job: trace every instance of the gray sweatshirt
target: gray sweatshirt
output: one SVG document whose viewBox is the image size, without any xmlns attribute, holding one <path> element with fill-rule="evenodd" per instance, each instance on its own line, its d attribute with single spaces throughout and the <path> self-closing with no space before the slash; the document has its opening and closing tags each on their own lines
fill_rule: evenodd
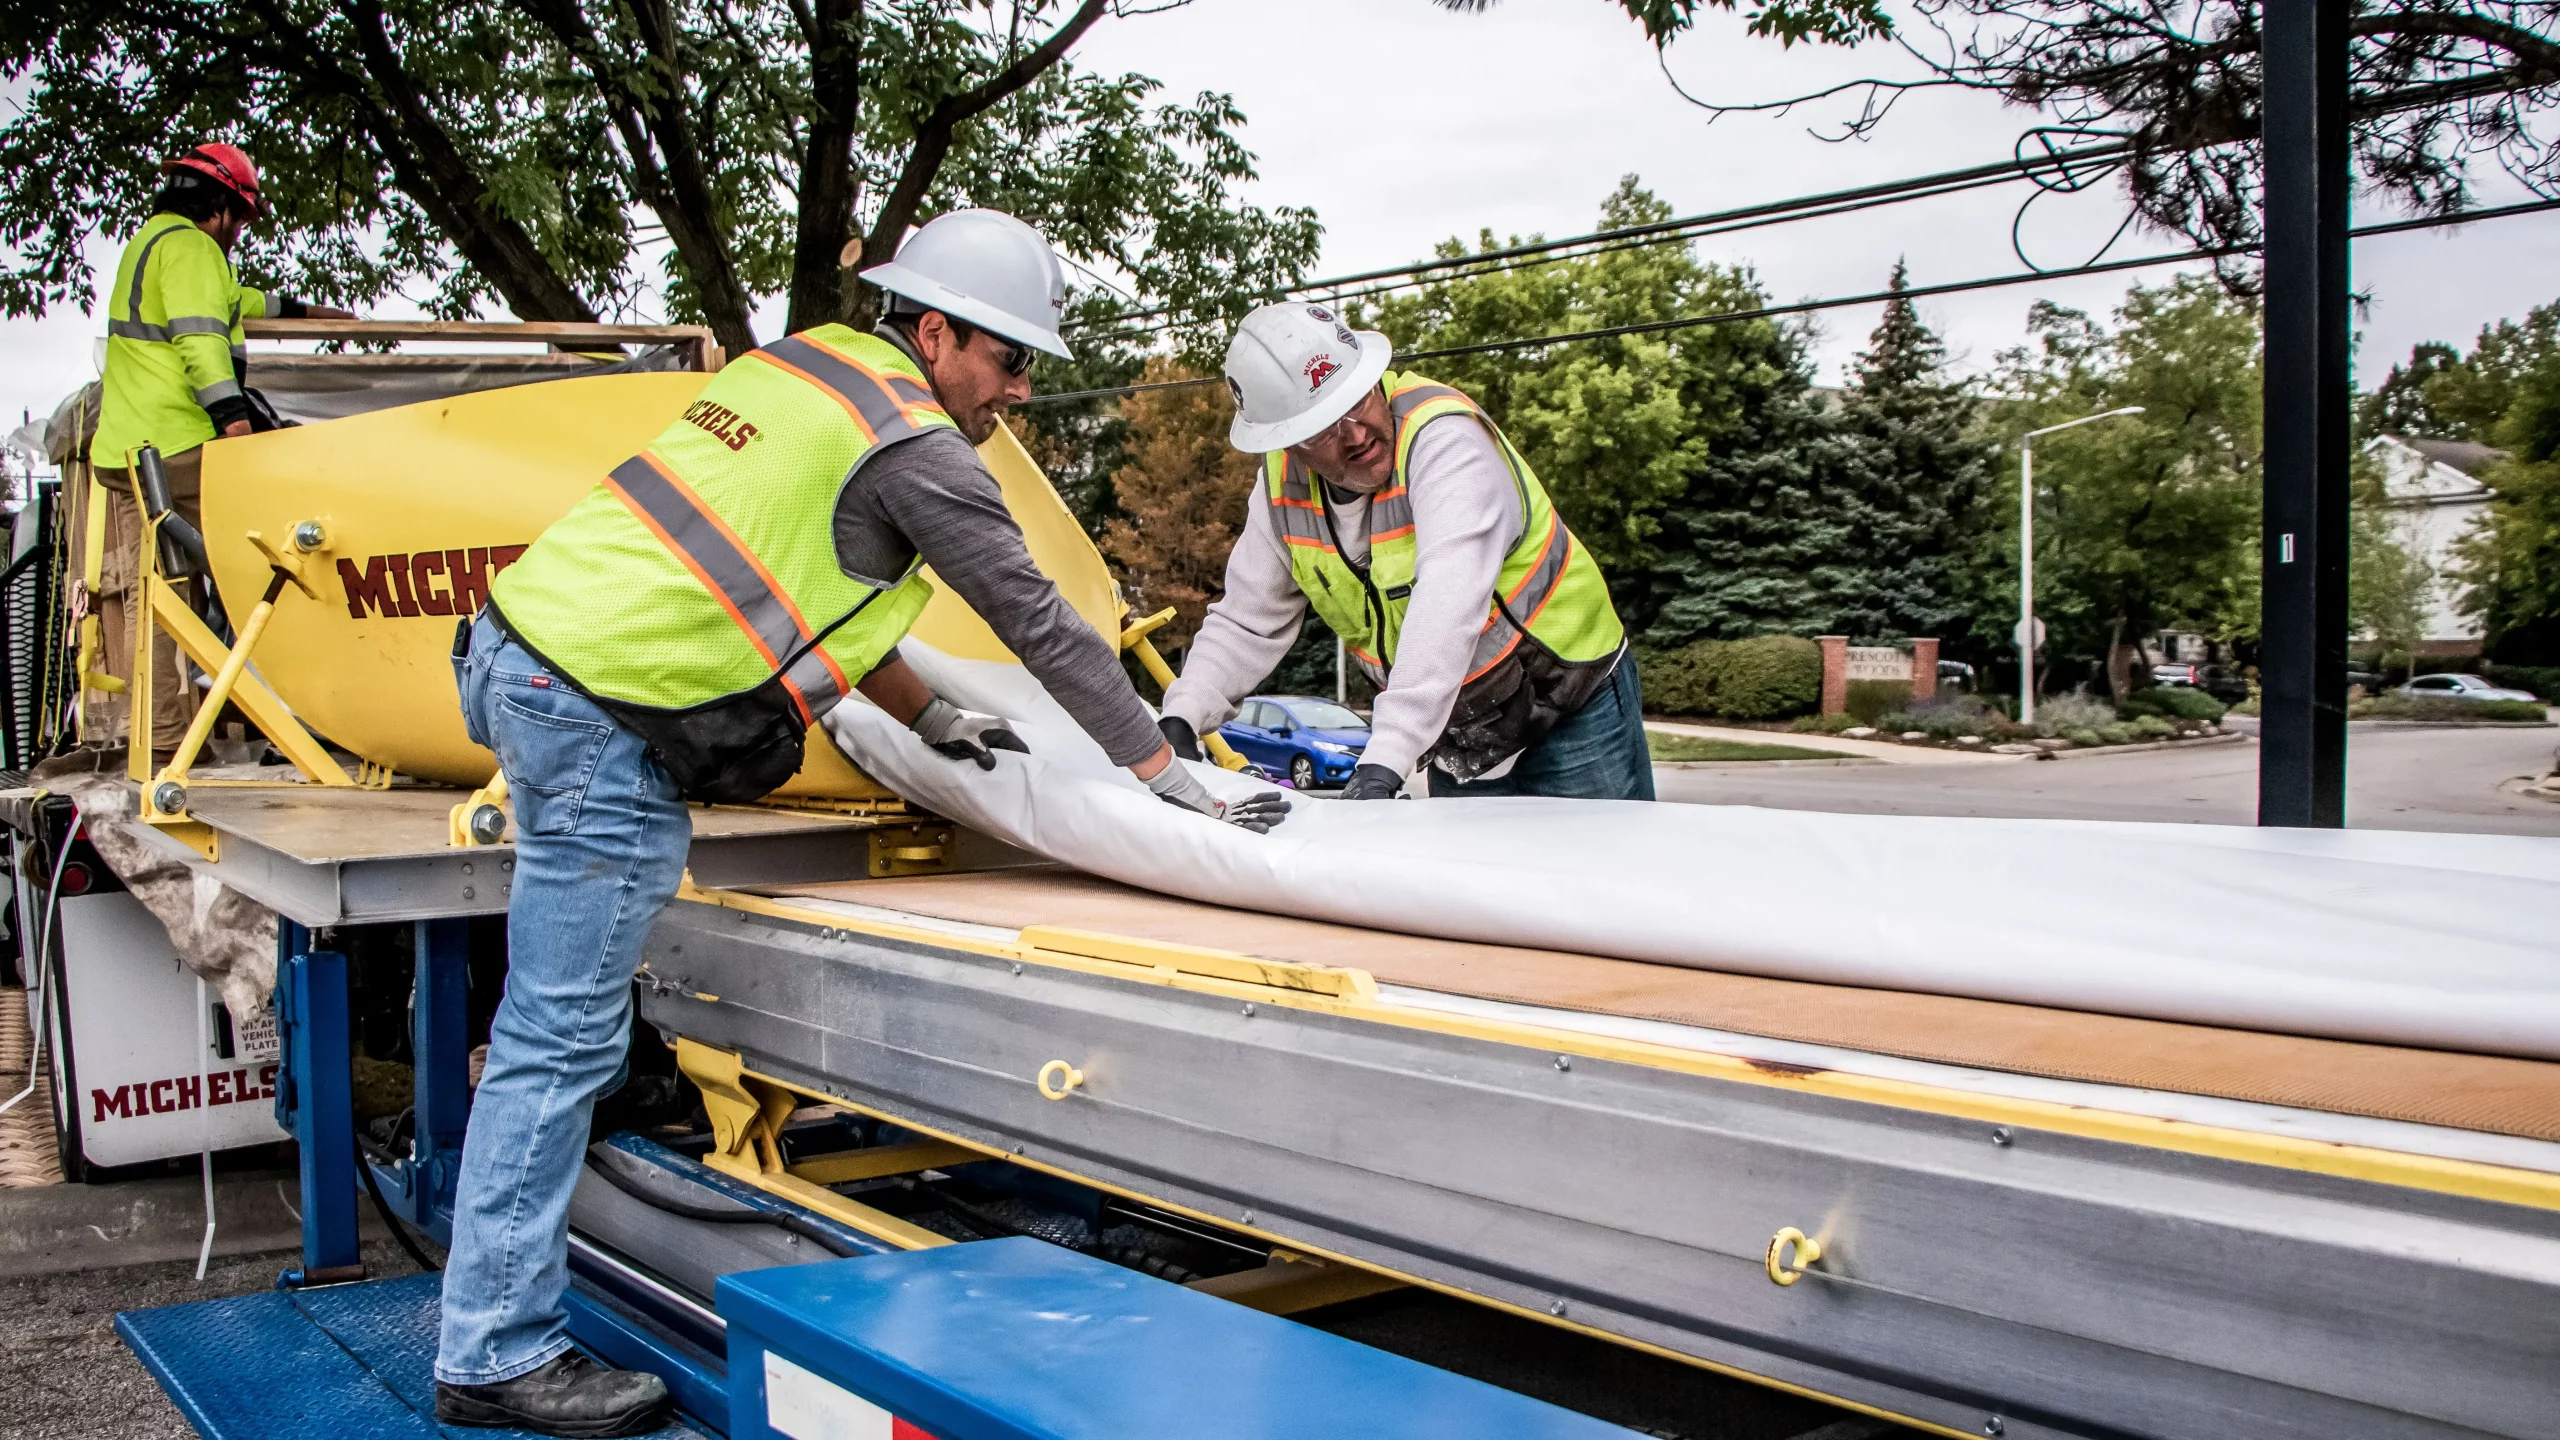
<svg viewBox="0 0 2560 1440">
<path fill-rule="evenodd" d="M 849 576 L 871 583 L 896 580 L 919 553 L 941 581 L 957 592 L 1117 765 L 1132 765 L 1155 753 L 1164 742 L 1151 714 L 1134 690 L 1113 648 L 1071 607 L 1034 563 L 995 479 L 958 431 L 936 427 L 866 458 L 841 490 L 831 525 L 839 564 Z"/>
<path fill-rule="evenodd" d="M 1526 527 L 1517 483 L 1487 429 L 1454 415 L 1427 424 L 1413 442 L 1406 481 L 1414 514 L 1417 571 L 1388 684 L 1375 701 L 1370 741 L 1361 759 L 1408 775 L 1445 730 L 1505 559 Z M 1226 720 L 1274 670 L 1297 638 L 1307 607 L 1270 518 L 1264 486 L 1256 483 L 1247 518 L 1229 558 L 1223 596 L 1211 608 L 1163 708 L 1205 733 Z M 1327 488 L 1346 559 L 1367 563 L 1368 501 Z"/>
</svg>

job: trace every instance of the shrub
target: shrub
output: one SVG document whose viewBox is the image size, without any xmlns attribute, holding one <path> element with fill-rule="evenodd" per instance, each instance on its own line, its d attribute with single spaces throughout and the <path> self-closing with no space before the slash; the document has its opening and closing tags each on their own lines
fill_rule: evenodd
<svg viewBox="0 0 2560 1440">
<path fill-rule="evenodd" d="M 2064 734 L 2061 738 L 2067 739 L 2074 745 L 2084 747 L 2097 747 L 2106 743 L 2096 729 L 2088 727 L 2075 727 Z"/>
<path fill-rule="evenodd" d="M 2067 736 L 2078 730 L 2094 731 L 2101 727 L 2117 720 L 2116 710 L 2106 702 L 2084 694 L 2072 693 L 2038 701 L 2033 729 L 2040 736 Z"/>
<path fill-rule="evenodd" d="M 1715 712 L 1742 720 L 1779 719 L 1816 709 L 1821 699 L 1822 659 L 1819 644 L 1799 637 L 1771 635 L 1730 642 L 1711 651 L 1703 660 Z"/>
<path fill-rule="evenodd" d="M 2219 721 L 2226 712 L 2226 706 L 2201 689 L 2183 686 L 2155 686 L 2136 693 L 2117 709 L 2120 718 L 2132 719 L 2144 716 L 2159 716 L 2174 720 L 2197 721 Z"/>
<path fill-rule="evenodd" d="M 1908 681 L 1863 680 L 1848 682 L 1845 704 L 1848 713 L 1859 718 L 1864 723 L 1886 728 L 1880 723 L 1884 717 L 1906 709 L 1912 700 L 1912 687 Z"/>
<path fill-rule="evenodd" d="M 1811 715 L 1800 717 L 1793 722 L 1791 729 L 1798 733 L 1827 734 L 1836 735 L 1850 729 L 1859 727 L 1862 723 L 1856 715 L 1843 713 L 1836 715 Z"/>
<path fill-rule="evenodd" d="M 2560 698 L 2560 666 L 2528 666 L 2491 663 L 2480 667 L 2480 674 L 2500 686 L 2524 690 L 2548 701 Z"/>
<path fill-rule="evenodd" d="M 1641 650 L 1637 656 L 1639 679 L 1645 708 L 1659 713 L 1675 715 L 1705 715 L 1711 713 L 1699 659 L 1706 648 L 1717 642 L 1704 642 L 1669 650 Z"/>
<path fill-rule="evenodd" d="M 2134 743 L 2140 736 L 2133 723 L 2118 721 L 2098 726 L 2095 732 L 2101 742 L 2107 745 L 2120 745 Z"/>
<path fill-rule="evenodd" d="M 2161 716 L 2145 714 L 2134 718 L 2130 723 L 2137 735 L 2146 740 L 2170 739 L 2180 732 L 2177 723 Z"/>
<path fill-rule="evenodd" d="M 2464 721 L 2539 722 L 2548 719 L 2546 708 L 2538 702 L 2512 701 L 2467 701 L 2435 697 L 2410 697 L 2393 694 L 2357 701 L 2349 706 L 2350 719 L 2396 719 L 2435 722 Z"/>
<path fill-rule="evenodd" d="M 2008 720 L 2005 715 L 1976 696 L 1953 694 L 1918 701 L 1883 717 L 1880 728 L 1899 733 L 1916 730 L 1945 741 L 1968 735 L 1984 739 L 2000 739 L 2024 732 Z"/>
<path fill-rule="evenodd" d="M 1747 720 L 1781 719 L 1815 709 L 1821 698 L 1821 651 L 1815 642 L 1791 636 L 1765 636 L 1737 641 L 1704 641 L 1666 651 L 1639 654 L 1639 676 L 1648 706 L 1660 713 L 1718 716 Z"/>
</svg>

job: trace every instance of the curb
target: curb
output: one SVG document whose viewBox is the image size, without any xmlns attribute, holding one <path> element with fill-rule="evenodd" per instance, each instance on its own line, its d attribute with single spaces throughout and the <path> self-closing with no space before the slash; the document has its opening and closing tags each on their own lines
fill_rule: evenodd
<svg viewBox="0 0 2560 1440">
<path fill-rule="evenodd" d="M 1812 760 L 1726 761 L 1653 761 L 1655 768 L 1691 771 L 1741 771 L 1794 768 L 1868 767 L 1892 763 L 1879 758 L 1845 754 L 1835 758 Z"/>
<path fill-rule="evenodd" d="M 196 1258 L 204 1225 L 202 1180 L 190 1173 L 98 1185 L 66 1184 L 0 1191 L 0 1278 L 13 1278 Z M 298 1250 L 302 1242 L 300 1223 L 289 1206 L 300 1182 L 292 1171 L 255 1171 L 215 1176 L 216 1256 Z M 359 1234 L 366 1238 L 381 1238 L 380 1219 L 366 1206 L 359 1206 Z"/>
<path fill-rule="evenodd" d="M 2349 720 L 2350 725 L 2378 731 L 2411 731 L 2465 729 L 2490 729 L 2523 731 L 2560 728 L 2560 723 L 2549 720 L 2535 721 L 2458 720 L 2446 721 L 2431 721 L 2396 719 Z"/>
<path fill-rule="evenodd" d="M 2244 732 L 2229 730 L 2217 735 L 2204 736 L 2195 739 L 2163 740 L 2123 745 L 2048 751 L 2050 757 L 2056 759 L 2084 758 L 2171 749 L 2191 749 L 2214 745 L 2238 743 L 2251 738 Z"/>
</svg>

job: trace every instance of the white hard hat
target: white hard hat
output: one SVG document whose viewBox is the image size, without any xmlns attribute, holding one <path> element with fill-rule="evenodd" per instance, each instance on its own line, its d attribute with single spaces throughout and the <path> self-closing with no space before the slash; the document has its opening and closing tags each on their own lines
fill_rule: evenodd
<svg viewBox="0 0 2560 1440">
<path fill-rule="evenodd" d="M 1223 370 L 1237 408 L 1229 439 L 1234 448 L 1254 454 L 1283 449 L 1313 438 L 1347 414 L 1379 380 L 1392 360 L 1392 343 L 1380 332 L 1351 330 L 1329 306 L 1293 301 L 1261 306 L 1243 320 L 1230 344 Z"/>
<path fill-rule="evenodd" d="M 861 272 L 861 276 L 884 291 L 1063 359 L 1071 356 L 1058 331 L 1066 296 L 1064 270 L 1048 242 L 1031 225 L 995 210 L 969 209 L 950 212 L 931 220 L 907 239 L 893 262 Z"/>
</svg>

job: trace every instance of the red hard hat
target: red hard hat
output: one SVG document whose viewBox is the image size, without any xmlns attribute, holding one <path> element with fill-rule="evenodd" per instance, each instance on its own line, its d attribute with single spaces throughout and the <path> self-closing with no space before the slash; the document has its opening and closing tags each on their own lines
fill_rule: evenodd
<svg viewBox="0 0 2560 1440">
<path fill-rule="evenodd" d="M 244 151 L 228 143 L 214 142 L 196 146 L 185 154 L 166 163 L 164 173 L 184 168 L 209 176 L 245 201 L 254 216 L 262 210 L 259 176 L 253 163 Z"/>
</svg>

